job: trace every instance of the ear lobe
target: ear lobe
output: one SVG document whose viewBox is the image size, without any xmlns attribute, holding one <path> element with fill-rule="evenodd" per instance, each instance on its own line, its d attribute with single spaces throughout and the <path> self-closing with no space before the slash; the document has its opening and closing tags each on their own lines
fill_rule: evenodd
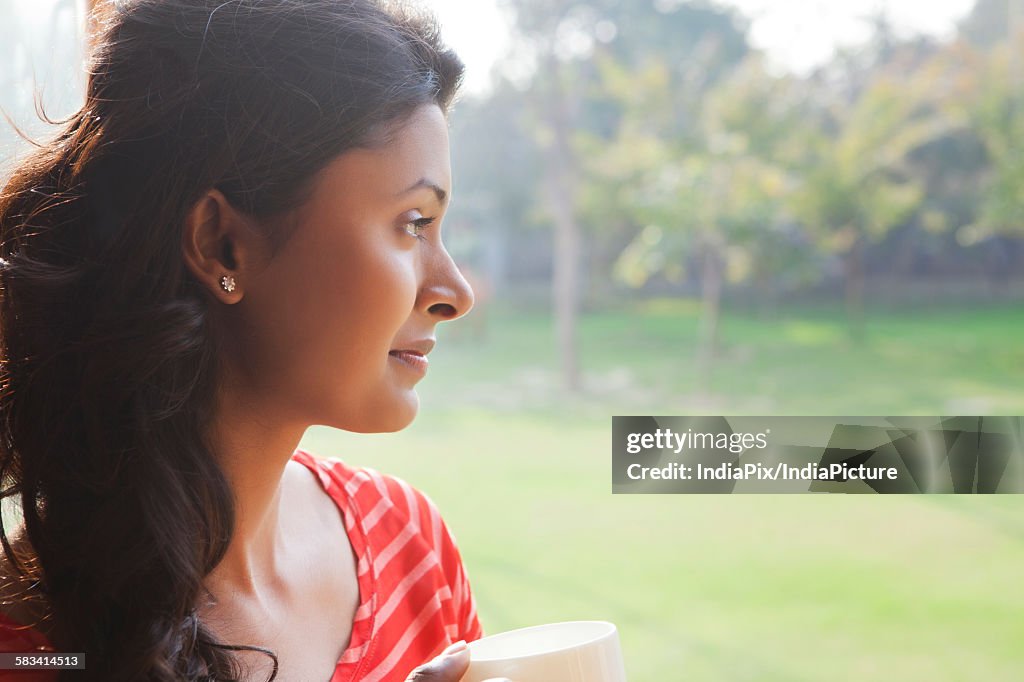
<svg viewBox="0 0 1024 682">
<path fill-rule="evenodd" d="M 190 209 L 184 220 L 181 245 L 182 257 L 193 276 L 216 298 L 227 305 L 239 302 L 244 295 L 245 274 L 251 275 L 260 247 L 260 235 L 252 226 L 252 219 L 236 209 L 218 189 L 210 189 Z M 231 285 L 224 285 L 225 278 L 230 278 Z"/>
</svg>

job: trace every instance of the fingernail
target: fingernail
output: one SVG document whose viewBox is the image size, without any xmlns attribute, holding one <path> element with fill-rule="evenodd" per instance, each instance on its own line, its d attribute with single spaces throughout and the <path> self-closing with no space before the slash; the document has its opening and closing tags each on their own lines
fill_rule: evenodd
<svg viewBox="0 0 1024 682">
<path fill-rule="evenodd" d="M 447 647 L 442 653 L 443 656 L 451 656 L 456 655 L 464 651 L 468 648 L 466 643 L 464 640 L 460 640 Z"/>
</svg>

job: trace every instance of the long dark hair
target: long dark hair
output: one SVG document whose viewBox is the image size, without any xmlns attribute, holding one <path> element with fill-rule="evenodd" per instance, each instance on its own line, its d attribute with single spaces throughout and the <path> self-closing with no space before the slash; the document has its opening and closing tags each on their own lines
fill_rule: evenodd
<svg viewBox="0 0 1024 682">
<path fill-rule="evenodd" d="M 232 493 L 206 442 L 220 354 L 208 309 L 213 300 L 188 272 L 181 258 L 181 230 L 187 211 L 207 191 L 217 187 L 234 206 L 257 218 L 277 217 L 300 204 L 316 173 L 341 152 L 376 142 L 419 105 L 434 103 L 447 111 L 462 75 L 461 61 L 441 44 L 434 20 L 422 13 L 368 0 L 129 0 L 98 13 L 85 106 L 20 166 L 0 194 L 0 499 L 14 496 L 22 510 L 32 560 L 21 561 L 1 524 L 0 536 L 7 559 L 35 590 L 57 629 L 54 644 L 59 651 L 86 651 L 88 669 L 74 680 L 234 680 L 242 674 L 232 651 L 246 646 L 218 642 L 195 614 L 204 578 L 224 556 L 234 525 Z M 280 246 L 288 234 L 270 232 L 271 243 Z"/>
</svg>

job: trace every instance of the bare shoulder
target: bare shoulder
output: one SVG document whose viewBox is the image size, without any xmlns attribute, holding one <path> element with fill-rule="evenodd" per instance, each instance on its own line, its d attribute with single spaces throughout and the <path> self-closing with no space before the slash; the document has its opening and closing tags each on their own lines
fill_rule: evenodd
<svg viewBox="0 0 1024 682">
<path fill-rule="evenodd" d="M 313 472 L 302 464 L 289 460 L 284 473 L 284 481 L 286 509 L 298 511 L 299 523 L 305 527 L 305 533 L 309 532 L 309 523 L 311 516 L 325 527 L 330 527 L 338 520 L 338 506 L 323 489 Z"/>
</svg>

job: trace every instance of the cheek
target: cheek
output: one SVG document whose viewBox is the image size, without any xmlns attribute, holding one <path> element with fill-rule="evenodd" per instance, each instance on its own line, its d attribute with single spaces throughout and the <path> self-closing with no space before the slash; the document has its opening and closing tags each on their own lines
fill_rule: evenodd
<svg viewBox="0 0 1024 682">
<path fill-rule="evenodd" d="M 396 252 L 388 254 L 374 253 L 370 256 L 345 262 L 337 268 L 332 277 L 331 315 L 340 320 L 353 335 L 370 338 L 388 331 L 393 335 L 411 314 L 415 304 L 417 292 L 417 270 L 412 253 Z"/>
<path fill-rule="evenodd" d="M 327 291 L 320 294 L 318 303 L 312 306 L 304 326 L 316 337 L 303 372 L 307 377 L 319 376 L 318 384 L 327 381 L 326 389 L 334 393 L 340 384 L 342 388 L 341 394 L 356 400 L 379 388 L 388 371 L 388 351 L 392 349 L 402 327 L 413 313 L 417 289 L 416 266 L 411 254 L 403 251 L 383 252 L 371 249 L 360 258 L 345 258 L 323 278 L 329 282 Z"/>
<path fill-rule="evenodd" d="M 416 396 L 405 391 L 395 394 L 394 371 L 388 353 L 394 346 L 415 305 L 417 280 L 414 265 L 404 252 L 387 257 L 363 262 L 337 278 L 337 297 L 330 307 L 331 331 L 324 333 L 316 355 L 322 360 L 317 367 L 305 367 L 306 372 L 318 386 L 319 404 L 309 406 L 326 424 L 353 431 L 377 432 L 398 430 L 408 424 L 416 413 Z"/>
<path fill-rule="evenodd" d="M 388 424 L 377 424 L 375 420 L 396 407 L 388 354 L 415 310 L 420 268 L 415 251 L 384 235 L 375 241 L 328 239 L 306 244 L 271 266 L 241 306 L 245 320 L 236 338 L 248 338 L 238 352 L 251 389 L 285 402 L 304 418 L 355 430 L 392 430 Z"/>
</svg>

